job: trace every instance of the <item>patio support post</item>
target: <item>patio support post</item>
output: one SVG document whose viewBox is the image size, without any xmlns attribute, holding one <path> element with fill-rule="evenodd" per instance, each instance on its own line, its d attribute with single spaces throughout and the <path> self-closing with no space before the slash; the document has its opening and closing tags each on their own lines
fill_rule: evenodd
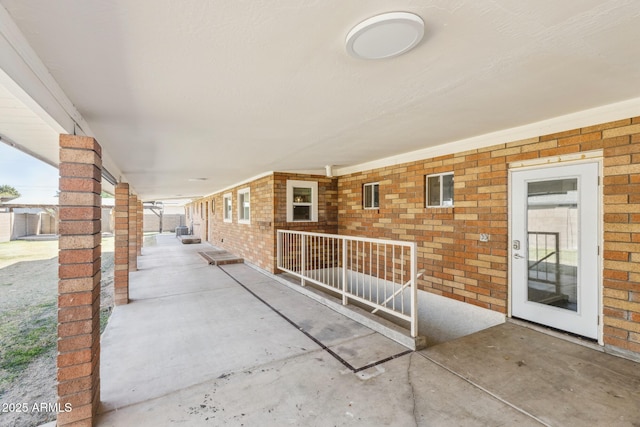
<svg viewBox="0 0 640 427">
<path fill-rule="evenodd" d="M 129 300 L 129 183 L 118 183 L 115 189 L 115 223 L 114 254 L 114 296 L 116 305 L 121 305 L 128 304 Z"/>
<path fill-rule="evenodd" d="M 57 390 L 59 409 L 57 426 L 92 426 L 97 415 L 100 396 L 99 360 L 100 356 L 100 315 L 101 243 L 101 147 L 92 137 L 60 135 L 59 225 L 58 316 L 57 369 Z"/>
<path fill-rule="evenodd" d="M 130 195 L 129 198 L 129 271 L 133 272 L 137 271 L 137 225 L 137 200 L 138 200 L 136 195 Z"/>
<path fill-rule="evenodd" d="M 140 256 L 142 255 L 143 231 L 143 205 L 141 200 L 138 200 L 137 209 L 137 255 Z"/>
</svg>

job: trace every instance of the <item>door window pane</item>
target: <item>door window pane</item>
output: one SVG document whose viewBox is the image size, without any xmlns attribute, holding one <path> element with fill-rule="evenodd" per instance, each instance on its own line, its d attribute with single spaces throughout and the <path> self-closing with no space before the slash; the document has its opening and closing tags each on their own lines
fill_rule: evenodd
<svg viewBox="0 0 640 427">
<path fill-rule="evenodd" d="M 527 185 L 527 227 L 528 249 L 528 301 L 562 308 L 573 311 L 578 311 L 577 282 L 579 237 L 578 232 L 578 178 L 568 178 L 566 179 L 530 182 Z"/>
</svg>

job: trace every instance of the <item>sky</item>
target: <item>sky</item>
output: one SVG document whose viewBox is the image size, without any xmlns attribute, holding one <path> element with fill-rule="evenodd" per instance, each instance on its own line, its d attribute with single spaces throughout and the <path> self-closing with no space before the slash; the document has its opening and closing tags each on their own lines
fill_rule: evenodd
<svg viewBox="0 0 640 427">
<path fill-rule="evenodd" d="M 58 182 L 59 178 L 58 169 L 28 155 L 4 143 L 0 143 L 0 185 L 9 185 L 15 187 L 21 194 L 22 198 L 33 200 L 49 200 L 55 195 L 58 188 Z"/>
</svg>

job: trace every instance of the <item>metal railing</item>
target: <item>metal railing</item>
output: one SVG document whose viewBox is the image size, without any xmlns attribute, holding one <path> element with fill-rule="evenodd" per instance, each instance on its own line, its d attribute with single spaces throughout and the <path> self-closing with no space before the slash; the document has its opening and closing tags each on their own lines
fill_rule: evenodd
<svg viewBox="0 0 640 427">
<path fill-rule="evenodd" d="M 300 278 L 302 286 L 309 282 L 339 294 L 344 305 L 353 300 L 371 307 L 374 313 L 380 311 L 392 315 L 409 323 L 411 336 L 416 338 L 418 334 L 417 309 L 417 246 L 415 242 L 408 242 L 286 230 L 277 230 L 277 268 Z"/>
<path fill-rule="evenodd" d="M 529 279 L 541 282 L 553 284 L 556 288 L 556 293 L 560 292 L 560 261 L 559 256 L 560 252 L 559 243 L 559 232 L 537 232 L 529 231 L 528 234 L 529 249 L 528 274 Z"/>
</svg>

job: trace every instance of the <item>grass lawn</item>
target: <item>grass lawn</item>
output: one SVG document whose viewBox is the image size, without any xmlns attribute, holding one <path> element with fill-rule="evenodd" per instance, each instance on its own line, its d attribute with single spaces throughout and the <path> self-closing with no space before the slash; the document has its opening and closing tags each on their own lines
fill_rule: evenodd
<svg viewBox="0 0 640 427">
<path fill-rule="evenodd" d="M 0 243 L 0 269 L 22 261 L 30 261 L 50 259 L 58 255 L 58 241 L 30 241 L 16 240 L 14 241 Z"/>
<path fill-rule="evenodd" d="M 0 244 L 0 395 L 3 400 L 22 396 L 55 401 L 55 361 L 57 338 L 58 241 L 26 241 L 18 240 Z M 102 238 L 102 283 L 103 289 L 102 304 L 108 305 L 101 310 L 101 327 L 105 327 L 111 311 L 112 299 L 107 294 L 112 291 L 114 237 Z M 54 395 L 48 398 L 39 394 L 51 389 Z"/>
</svg>

